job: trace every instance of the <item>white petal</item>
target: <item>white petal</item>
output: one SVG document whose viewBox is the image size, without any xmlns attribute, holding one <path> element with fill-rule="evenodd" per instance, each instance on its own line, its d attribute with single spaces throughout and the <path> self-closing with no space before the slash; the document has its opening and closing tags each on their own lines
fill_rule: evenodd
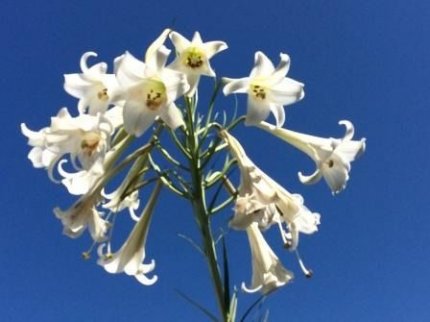
<svg viewBox="0 0 430 322">
<path fill-rule="evenodd" d="M 85 97 L 92 83 L 87 81 L 82 78 L 80 74 L 65 74 L 64 77 L 64 90 L 69 94 L 74 97 L 79 98 Z"/>
<path fill-rule="evenodd" d="M 199 32 L 197 31 L 196 31 L 193 36 L 192 41 L 193 46 L 194 44 L 198 46 L 202 45 L 203 44 L 202 39 Z"/>
<path fill-rule="evenodd" d="M 204 51 L 207 59 L 211 59 L 214 55 L 228 48 L 227 44 L 225 42 L 219 41 L 209 41 L 211 42 L 207 42 L 202 45 Z"/>
<path fill-rule="evenodd" d="M 268 57 L 263 53 L 259 51 L 255 53 L 254 66 L 250 74 L 250 78 L 258 77 L 263 76 L 268 76 L 273 73 L 275 69 L 272 63 Z"/>
<path fill-rule="evenodd" d="M 195 93 L 197 89 L 199 83 L 200 77 L 201 76 L 197 75 L 188 74 L 187 77 L 187 81 L 190 87 L 187 93 L 186 92 L 187 96 L 194 96 Z"/>
<path fill-rule="evenodd" d="M 276 126 L 278 127 L 282 127 L 285 121 L 285 112 L 283 106 L 281 106 L 274 104 L 270 104 L 270 109 L 271 111 L 274 115 L 276 122 Z"/>
<path fill-rule="evenodd" d="M 167 61 L 167 59 L 171 51 L 164 46 L 161 46 L 160 48 L 156 50 L 154 54 L 150 57 L 150 59 L 145 61 L 145 62 L 149 67 L 154 69 L 156 72 L 161 71 L 164 67 Z"/>
<path fill-rule="evenodd" d="M 180 34 L 176 32 L 172 31 L 169 36 L 177 52 L 181 53 L 182 52 L 188 48 L 191 44 L 192 43 Z"/>
<path fill-rule="evenodd" d="M 122 57 L 118 64 L 117 77 L 118 81 L 123 88 L 127 88 L 133 86 L 137 83 L 142 81 L 143 78 L 145 78 L 145 68 L 146 70 L 145 64 L 137 59 L 131 54 L 127 51 Z"/>
<path fill-rule="evenodd" d="M 22 134 L 28 138 L 28 144 L 31 146 L 40 146 L 44 145 L 46 134 L 46 132 L 45 134 L 47 128 L 45 128 L 39 131 L 33 131 L 28 128 L 25 123 L 21 123 L 20 126 Z"/>
<path fill-rule="evenodd" d="M 167 97 L 169 102 L 172 102 L 183 95 L 189 90 L 190 86 L 187 81 L 186 75 L 172 70 L 164 69 L 162 75 L 163 81 L 166 88 Z"/>
<path fill-rule="evenodd" d="M 88 220 L 88 228 L 91 236 L 94 241 L 100 242 L 106 239 L 106 234 L 109 227 L 109 223 L 100 217 L 99 213 L 98 212 L 94 207 L 92 213 L 92 214 Z"/>
<path fill-rule="evenodd" d="M 142 284 L 146 286 L 150 286 L 157 282 L 158 278 L 158 276 L 156 275 L 154 275 L 150 278 L 149 278 L 145 275 L 142 273 L 143 274 L 139 274 L 135 275 L 135 278 Z"/>
<path fill-rule="evenodd" d="M 314 184 L 318 182 L 321 179 L 322 175 L 321 171 L 318 169 L 316 169 L 316 171 L 310 175 L 303 175 L 302 172 L 298 172 L 298 177 L 301 183 L 306 184 Z"/>
<path fill-rule="evenodd" d="M 302 99 L 303 99 L 304 95 L 303 84 L 289 78 L 285 78 L 278 84 L 270 89 L 268 99 L 273 102 L 282 105 L 289 105 L 294 103 Z"/>
<path fill-rule="evenodd" d="M 228 95 L 234 93 L 247 93 L 249 88 L 249 83 L 250 79 L 249 77 L 245 77 L 245 78 L 236 79 L 224 78 L 222 79 L 224 83 L 226 83 L 223 88 L 223 91 L 224 95 Z"/>
<path fill-rule="evenodd" d="M 273 73 L 270 78 L 276 83 L 280 82 L 285 76 L 288 72 L 290 65 L 290 59 L 288 55 L 286 54 L 281 53 L 280 56 L 281 59 L 280 62 Z"/>
<path fill-rule="evenodd" d="M 253 99 L 251 96 L 248 96 L 247 113 L 245 123 L 245 125 L 253 125 L 261 122 L 268 118 L 269 115 L 271 111 L 270 106 L 267 102 L 262 102 L 258 100 Z"/>
<path fill-rule="evenodd" d="M 334 194 L 341 192 L 344 189 L 349 178 L 348 171 L 342 164 L 337 164 L 335 163 L 339 160 L 334 160 L 335 164 L 334 166 L 330 168 L 326 167 L 323 168 L 322 172 L 326 181 L 333 193 Z"/>
<path fill-rule="evenodd" d="M 185 125 L 184 122 L 182 114 L 179 108 L 173 103 L 161 110 L 160 118 L 172 129 L 175 129 L 180 126 Z"/>
<path fill-rule="evenodd" d="M 123 115 L 124 121 L 124 127 L 127 133 L 134 135 L 137 137 L 141 136 L 151 125 L 154 121 L 157 115 L 157 114 L 153 113 L 146 108 L 143 104 L 139 104 L 132 102 L 127 102 L 124 107 L 124 111 Z"/>
<path fill-rule="evenodd" d="M 163 45 L 166 39 L 171 31 L 171 29 L 165 29 L 160 35 L 148 48 L 145 55 L 145 62 L 149 62 L 152 58 L 153 60 L 153 55 L 155 55 L 157 50 Z"/>
</svg>

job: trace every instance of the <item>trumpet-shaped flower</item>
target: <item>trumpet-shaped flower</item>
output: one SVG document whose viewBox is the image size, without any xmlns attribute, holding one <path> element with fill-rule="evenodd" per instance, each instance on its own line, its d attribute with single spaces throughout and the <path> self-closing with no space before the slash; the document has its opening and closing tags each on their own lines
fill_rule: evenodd
<svg viewBox="0 0 430 322">
<path fill-rule="evenodd" d="M 170 31 L 167 29 L 147 50 L 144 62 L 138 60 L 128 52 L 118 59 L 117 77 L 120 84 L 124 91 L 125 98 L 124 113 L 124 126 L 127 132 L 136 136 L 142 135 L 147 128 L 153 123 L 156 118 L 161 118 L 170 128 L 174 129 L 184 124 L 181 112 L 173 102 L 185 93 L 189 88 L 185 75 L 167 68 L 165 66 L 170 51 L 162 44 Z"/>
<path fill-rule="evenodd" d="M 246 229 L 253 222 L 257 222 L 263 230 L 273 224 L 277 224 L 281 227 L 282 222 L 286 224 L 289 230 L 294 232 L 289 239 L 288 234 L 281 228 L 281 232 L 284 243 L 292 250 L 296 248 L 298 244 L 298 231 L 307 234 L 311 234 L 317 231 L 321 216 L 317 213 L 312 213 L 303 203 L 303 198 L 299 195 L 290 193 L 257 167 L 247 156 L 243 148 L 237 140 L 230 134 L 226 131 L 222 131 L 220 135 L 226 141 L 231 152 L 237 161 L 241 174 L 241 183 L 239 189 L 239 195 L 236 202 L 235 214 L 230 224 L 231 227 L 238 229 Z"/>
<path fill-rule="evenodd" d="M 50 127 L 46 127 L 37 132 L 29 130 L 23 122 L 21 125 L 21 132 L 29 139 L 27 143 L 35 148 L 30 152 L 29 156 L 33 161 L 34 167 L 41 167 L 50 168 L 54 162 L 66 154 L 71 154 L 72 160 L 78 160 L 82 168 L 89 168 L 100 154 L 104 154 L 109 142 L 113 129 L 110 121 L 100 114 L 94 116 L 92 115 L 82 114 L 76 117 L 72 117 L 66 108 L 62 108 L 56 116 L 51 118 L 51 123 Z"/>
<path fill-rule="evenodd" d="M 210 65 L 209 60 L 216 54 L 228 48 L 227 43 L 220 41 L 212 41 L 203 43 L 199 32 L 195 32 L 191 42 L 177 32 L 171 32 L 169 36 L 174 45 L 178 55 L 174 61 L 168 67 L 188 75 L 187 76 L 187 80 L 190 86 L 190 88 L 186 95 L 193 96 L 197 88 L 200 77 L 202 75 L 213 77 L 216 76 L 214 71 Z"/>
<path fill-rule="evenodd" d="M 97 54 L 93 52 L 87 52 L 82 55 L 80 62 L 82 73 L 78 74 L 68 74 L 64 75 L 64 89 L 71 95 L 79 99 L 78 107 L 79 113 L 85 113 L 87 109 L 89 114 L 94 115 L 105 112 L 110 104 L 114 103 L 120 99 L 119 85 L 114 74 L 106 74 L 107 68 L 107 64 L 103 62 L 98 63 L 88 68 L 87 61 L 89 57 L 97 57 Z"/>
<path fill-rule="evenodd" d="M 279 259 L 267 243 L 258 227 L 258 223 L 252 223 L 246 230 L 249 240 L 252 258 L 252 268 L 253 272 L 252 277 L 252 283 L 250 287 L 246 287 L 246 285 L 242 282 L 242 289 L 247 292 L 252 293 L 259 291 L 265 294 L 269 293 L 286 284 L 293 279 L 293 273 L 284 268 Z"/>
<path fill-rule="evenodd" d="M 95 115 L 81 114 L 76 117 L 72 117 L 66 108 L 62 108 L 56 116 L 51 118 L 51 123 L 50 127 L 46 127 L 37 132 L 29 130 L 25 124 L 21 124 L 21 131 L 28 139 L 28 144 L 33 147 L 28 156 L 36 168 L 46 168 L 51 179 L 54 181 L 52 173 L 55 165 L 64 155 L 69 154 L 73 165 L 76 169 L 86 171 L 92 169 L 91 177 L 100 172 L 100 168 L 95 164 L 97 160 L 103 159 L 110 143 L 110 137 L 113 131 L 113 127 L 109 119 L 100 114 Z M 89 174 L 81 172 L 77 176 L 82 178 L 86 177 L 84 181 L 88 182 Z M 70 179 L 70 174 L 66 175 L 66 172 L 61 168 L 62 162 L 59 165 L 59 170 L 65 177 Z M 85 194 L 89 189 L 79 189 L 80 193 L 69 191 L 74 194 Z M 68 183 L 66 187 L 71 187 Z"/>
<path fill-rule="evenodd" d="M 100 245 L 99 250 L 99 256 L 98 264 L 104 267 L 105 270 L 110 273 L 119 273 L 124 272 L 128 275 L 134 276 L 139 282 L 145 285 L 153 285 L 157 280 L 157 276 L 155 275 L 150 278 L 146 275 L 155 269 L 155 261 L 153 260 L 148 264 L 143 264 L 145 257 L 145 245 L 153 209 L 161 188 L 161 183 L 158 183 L 153 192 L 142 214 L 130 234 L 127 240 L 117 252 L 112 254 L 109 249 L 109 244 L 107 253 L 102 253 L 106 245 L 104 244 Z"/>
<path fill-rule="evenodd" d="M 299 178 L 302 183 L 307 184 L 312 184 L 318 182 L 323 176 L 333 194 L 338 193 L 344 189 L 349 178 L 349 172 L 351 168 L 351 162 L 353 161 L 365 151 L 365 138 L 358 140 L 352 140 L 354 133 L 354 128 L 352 123 L 344 119 L 338 123 L 345 126 L 346 132 L 343 138 L 339 139 L 318 137 L 296 132 L 282 128 L 277 128 L 267 123 L 263 122 L 257 126 L 263 129 L 296 147 L 311 157 L 316 164 L 317 168 L 313 174 L 309 175 L 304 175 L 299 171 Z"/>
<path fill-rule="evenodd" d="M 54 213 L 58 219 L 60 219 L 64 227 L 63 232 L 66 235 L 72 238 L 78 238 L 87 227 L 94 241 L 99 242 L 105 240 L 107 231 L 109 227 L 109 222 L 102 218 L 96 208 L 99 197 L 100 199 L 100 194 L 98 190 L 92 191 L 82 197 L 68 210 L 64 211 L 57 207 L 54 209 Z"/>
<path fill-rule="evenodd" d="M 289 70 L 290 64 L 290 57 L 286 54 L 280 53 L 281 60 L 279 64 L 276 68 L 263 52 L 256 52 L 255 57 L 255 65 L 251 72 L 249 77 L 237 79 L 224 78 L 226 84 L 223 89 L 224 94 L 227 95 L 234 93 L 248 93 L 248 102 L 247 113 L 245 123 L 249 125 L 257 124 L 268 118 L 271 111 L 276 119 L 276 126 L 281 127 L 285 121 L 285 112 L 283 106 L 292 104 L 302 99 L 304 96 L 303 84 L 285 76 Z"/>
<path fill-rule="evenodd" d="M 105 173 L 104 164 L 104 158 L 100 157 L 93 164 L 88 170 L 83 170 L 76 172 L 68 172 L 63 169 L 63 164 L 68 162 L 65 160 L 61 160 L 58 164 L 58 173 L 64 178 L 60 181 L 67 189 L 70 194 L 75 195 L 83 195 L 87 193 L 96 183 L 98 179 L 102 177 Z"/>
</svg>

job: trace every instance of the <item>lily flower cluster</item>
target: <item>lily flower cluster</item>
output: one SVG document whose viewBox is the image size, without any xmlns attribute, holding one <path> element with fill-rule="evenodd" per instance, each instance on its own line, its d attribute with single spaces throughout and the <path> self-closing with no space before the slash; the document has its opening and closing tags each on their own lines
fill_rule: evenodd
<svg viewBox="0 0 430 322">
<path fill-rule="evenodd" d="M 300 233 L 312 234 L 318 230 L 321 216 L 305 207 L 303 196 L 288 191 L 254 164 L 241 144 L 231 133 L 243 122 L 248 126 L 255 126 L 270 133 L 307 154 L 316 164 L 316 171 L 309 175 L 299 174 L 299 180 L 305 184 L 313 184 L 324 178 L 333 194 L 341 192 L 348 182 L 351 163 L 365 150 L 365 139 L 354 140 L 354 127 L 350 121 L 339 121 L 347 129 L 344 138 L 323 138 L 283 128 L 286 116 L 284 107 L 304 99 L 304 84 L 286 76 L 290 67 L 290 57 L 280 52 L 280 62 L 276 67 L 263 52 L 256 52 L 254 65 L 248 77 L 218 79 L 209 107 L 198 110 L 198 87 L 201 76 L 217 78 L 209 60 L 228 47 L 224 41 L 204 42 L 197 31 L 190 41 L 177 32 L 166 28 L 147 50 L 142 60 L 127 52 L 114 59 L 112 73 L 108 73 L 108 65 L 103 62 L 89 64 L 98 57 L 94 52 L 84 53 L 80 60 L 80 72 L 64 75 L 64 90 L 77 99 L 76 109 L 72 112 L 66 107 L 61 108 L 48 126 L 36 131 L 30 130 L 24 122 L 20 129 L 31 147 L 28 156 L 34 167 L 46 169 L 51 181 L 62 184 L 70 194 L 80 197 L 67 211 L 56 207 L 53 212 L 62 222 L 64 235 L 77 239 L 87 229 L 93 241 L 89 250 L 83 253 L 86 258 L 97 248 L 98 262 L 108 273 L 127 273 L 146 286 L 156 282 L 158 276 L 150 274 L 155 270 L 155 260 L 145 263 L 146 244 L 151 220 L 162 186 L 191 202 L 193 213 L 202 231 L 202 249 L 208 261 L 218 298 L 228 291 L 215 262 L 217 250 L 215 232 L 210 230 L 210 217 L 221 210 L 234 209 L 234 214 L 226 223 L 232 229 L 245 231 L 249 241 L 253 270 L 251 286 L 242 285 L 243 291 L 267 294 L 293 280 L 293 273 L 285 268 L 264 237 L 264 232 L 272 226 L 279 228 L 281 241 L 287 249 L 294 251 L 306 276 L 312 273 L 304 265 L 297 251 Z M 225 95 L 240 93 L 247 94 L 247 110 L 244 116 L 219 119 L 220 112 L 214 113 L 216 96 L 221 88 Z M 111 251 L 111 242 L 119 214 L 126 210 L 136 224 L 118 251 Z M 229 194 L 224 201 L 217 204 L 220 194 L 214 193 L 208 203 L 206 191 L 216 186 L 224 187 Z M 138 214 L 141 203 L 139 191 L 154 183 L 153 191 L 142 211 Z M 162 141 L 162 131 L 167 132 L 177 150 L 167 150 Z M 230 181 L 229 173 L 235 166 L 240 170 L 240 182 L 236 185 Z M 222 152 L 227 160 L 220 170 L 212 159 Z M 113 179 L 123 175 L 120 185 L 110 192 Z M 169 38 L 177 55 L 170 60 L 171 50 L 165 46 Z M 266 123 L 272 113 L 276 124 Z M 223 307 L 221 311 L 224 315 L 230 308 Z M 183 165 L 181 158 L 189 161 Z M 138 148 L 129 152 L 137 144 Z"/>
</svg>

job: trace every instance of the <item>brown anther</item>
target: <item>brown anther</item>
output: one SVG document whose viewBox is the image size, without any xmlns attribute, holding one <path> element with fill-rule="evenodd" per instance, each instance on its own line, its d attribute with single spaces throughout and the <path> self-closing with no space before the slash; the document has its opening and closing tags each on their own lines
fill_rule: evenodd
<svg viewBox="0 0 430 322">
<path fill-rule="evenodd" d="M 289 250 L 289 248 L 290 250 L 293 244 L 291 240 L 287 240 L 284 244 L 283 246 L 284 248 Z"/>
<path fill-rule="evenodd" d="M 309 279 L 312 278 L 313 274 L 313 271 L 311 270 L 307 270 L 309 271 L 305 273 L 305 277 Z"/>
<path fill-rule="evenodd" d="M 203 61 L 201 57 L 202 56 L 197 56 L 191 55 L 187 57 L 186 62 L 187 65 L 192 68 L 198 68 L 202 66 L 203 65 Z"/>
<path fill-rule="evenodd" d="M 109 97 L 107 91 L 108 91 L 107 88 L 103 88 L 102 90 L 97 93 L 97 96 L 99 100 L 105 101 L 109 99 Z"/>
<path fill-rule="evenodd" d="M 330 159 L 327 164 L 329 168 L 332 168 L 334 165 L 334 161 L 331 159 Z"/>
</svg>

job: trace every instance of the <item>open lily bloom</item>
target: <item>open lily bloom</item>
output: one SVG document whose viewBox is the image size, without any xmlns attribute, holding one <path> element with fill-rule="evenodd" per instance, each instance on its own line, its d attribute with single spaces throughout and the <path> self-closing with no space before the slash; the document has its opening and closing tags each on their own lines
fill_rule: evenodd
<svg viewBox="0 0 430 322">
<path fill-rule="evenodd" d="M 104 164 L 105 158 L 101 157 L 96 160 L 88 170 L 81 170 L 77 172 L 68 172 L 64 170 L 62 165 L 68 161 L 66 160 L 61 160 L 58 164 L 58 173 L 64 178 L 60 181 L 67 189 L 70 194 L 75 195 L 83 195 L 90 191 L 99 178 L 101 178 L 105 173 Z"/>
<path fill-rule="evenodd" d="M 63 211 L 58 208 L 54 208 L 54 213 L 61 221 L 64 227 L 63 232 L 66 235 L 72 238 L 78 238 L 87 227 L 94 241 L 99 242 L 105 240 L 107 231 L 109 227 L 109 223 L 101 217 L 96 208 L 98 200 L 101 197 L 98 191 L 92 191 L 80 198 L 70 209 Z"/>
<path fill-rule="evenodd" d="M 211 67 L 209 61 L 214 55 L 228 48 L 227 43 L 220 41 L 212 41 L 203 43 L 199 32 L 195 32 L 191 42 L 177 32 L 171 32 L 169 36 L 175 47 L 175 49 L 178 55 L 174 61 L 169 66 L 169 68 L 179 71 L 187 75 L 187 80 L 190 86 L 190 88 L 186 95 L 193 96 L 197 88 L 200 77 L 202 75 L 213 77 L 216 76 L 214 71 Z"/>
<path fill-rule="evenodd" d="M 281 127 L 285 121 L 285 112 L 283 106 L 292 104 L 302 99 L 304 96 L 303 84 L 285 76 L 289 70 L 290 62 L 290 57 L 286 54 L 280 53 L 281 60 L 279 64 L 276 68 L 263 52 L 256 52 L 255 57 L 255 65 L 251 72 L 249 77 L 237 79 L 223 78 L 226 84 L 223 89 L 224 94 L 227 95 L 234 93 L 244 93 L 248 94 L 248 102 L 247 113 L 245 123 L 249 125 L 257 124 L 267 119 L 271 111 L 276 119 L 276 126 Z"/>
<path fill-rule="evenodd" d="M 92 115 L 105 112 L 110 105 L 120 99 L 119 85 L 118 85 L 115 74 L 106 74 L 107 68 L 107 64 L 103 62 L 98 63 L 88 68 L 87 61 L 89 57 L 97 57 L 97 54 L 93 52 L 85 52 L 81 58 L 80 65 L 82 73 L 78 74 L 68 74 L 64 75 L 64 89 L 71 95 L 79 99 L 78 108 L 80 113 L 85 113 L 88 108 L 88 113 Z"/>
<path fill-rule="evenodd" d="M 99 245 L 99 256 L 98 264 L 104 267 L 105 270 L 110 273 L 119 273 L 124 272 L 128 275 L 134 276 L 139 282 L 145 285 L 152 285 L 157 281 L 158 277 L 155 275 L 150 278 L 146 275 L 155 269 L 155 261 L 153 260 L 148 264 L 143 264 L 145 257 L 145 245 L 151 218 L 156 201 L 161 188 L 161 183 L 158 183 L 151 196 L 142 214 L 125 242 L 119 250 L 114 253 L 110 253 L 110 244 L 106 247 L 108 248 L 107 253 L 103 253 L 106 244 Z"/>
<path fill-rule="evenodd" d="M 311 184 L 318 182 L 323 176 L 329 186 L 333 194 L 338 193 L 345 188 L 348 180 L 352 162 L 365 151 L 365 138 L 358 140 L 352 140 L 354 133 L 354 128 L 352 123 L 344 119 L 338 123 L 345 126 L 346 132 L 343 138 L 339 139 L 318 137 L 296 132 L 282 128 L 278 128 L 265 122 L 258 125 L 261 129 L 263 129 L 285 141 L 304 152 L 313 159 L 317 167 L 316 171 L 312 174 L 307 176 L 299 172 L 299 178 L 302 183 Z"/>
<path fill-rule="evenodd" d="M 293 273 L 284 268 L 279 259 L 267 243 L 258 227 L 258 223 L 252 223 L 246 230 L 248 236 L 252 258 L 252 267 L 253 271 L 252 278 L 252 283 L 250 287 L 246 287 L 246 285 L 242 282 L 242 289 L 249 293 L 253 293 L 259 291 L 264 294 L 267 294 L 286 284 L 293 279 Z"/>
<path fill-rule="evenodd" d="M 291 250 L 295 249 L 298 244 L 298 231 L 307 234 L 311 234 L 317 231 L 321 216 L 317 213 L 312 213 L 303 203 L 303 198 L 299 195 L 290 193 L 257 167 L 247 156 L 244 150 L 238 141 L 230 134 L 226 131 L 222 131 L 220 135 L 227 143 L 232 155 L 236 158 L 241 174 L 241 183 L 239 189 L 239 194 L 236 204 L 234 217 L 230 223 L 230 227 L 238 229 L 245 229 L 253 222 L 257 222 L 261 228 L 265 229 L 273 224 L 278 224 L 281 228 L 281 234 L 285 244 Z M 290 236 L 283 229 L 281 225 L 284 222 L 291 231 L 293 228 L 296 233 L 290 235 L 293 240 L 287 240 L 286 236 Z"/>
<path fill-rule="evenodd" d="M 125 98 L 124 109 L 123 113 L 125 130 L 130 134 L 137 136 L 141 136 L 145 131 L 159 116 L 170 128 L 175 129 L 184 124 L 182 113 L 174 103 L 174 101 L 185 93 L 189 88 L 185 75 L 176 71 L 166 68 L 165 65 L 170 51 L 162 45 L 168 33 L 165 31 L 148 49 L 145 58 L 145 62 L 140 61 L 128 52 L 118 59 L 117 78 L 124 92 Z"/>
<path fill-rule="evenodd" d="M 51 125 L 37 132 L 29 130 L 25 124 L 21 124 L 21 131 L 28 139 L 28 144 L 33 147 L 28 156 L 35 167 L 47 169 L 52 180 L 52 169 L 60 158 L 69 153 L 74 167 L 79 170 L 87 170 L 91 168 L 95 161 L 104 155 L 109 145 L 110 137 L 113 131 L 112 123 L 105 117 L 99 114 L 95 116 L 86 114 L 82 114 L 76 117 L 72 117 L 66 108 L 62 108 L 56 116 L 51 118 Z"/>
</svg>

